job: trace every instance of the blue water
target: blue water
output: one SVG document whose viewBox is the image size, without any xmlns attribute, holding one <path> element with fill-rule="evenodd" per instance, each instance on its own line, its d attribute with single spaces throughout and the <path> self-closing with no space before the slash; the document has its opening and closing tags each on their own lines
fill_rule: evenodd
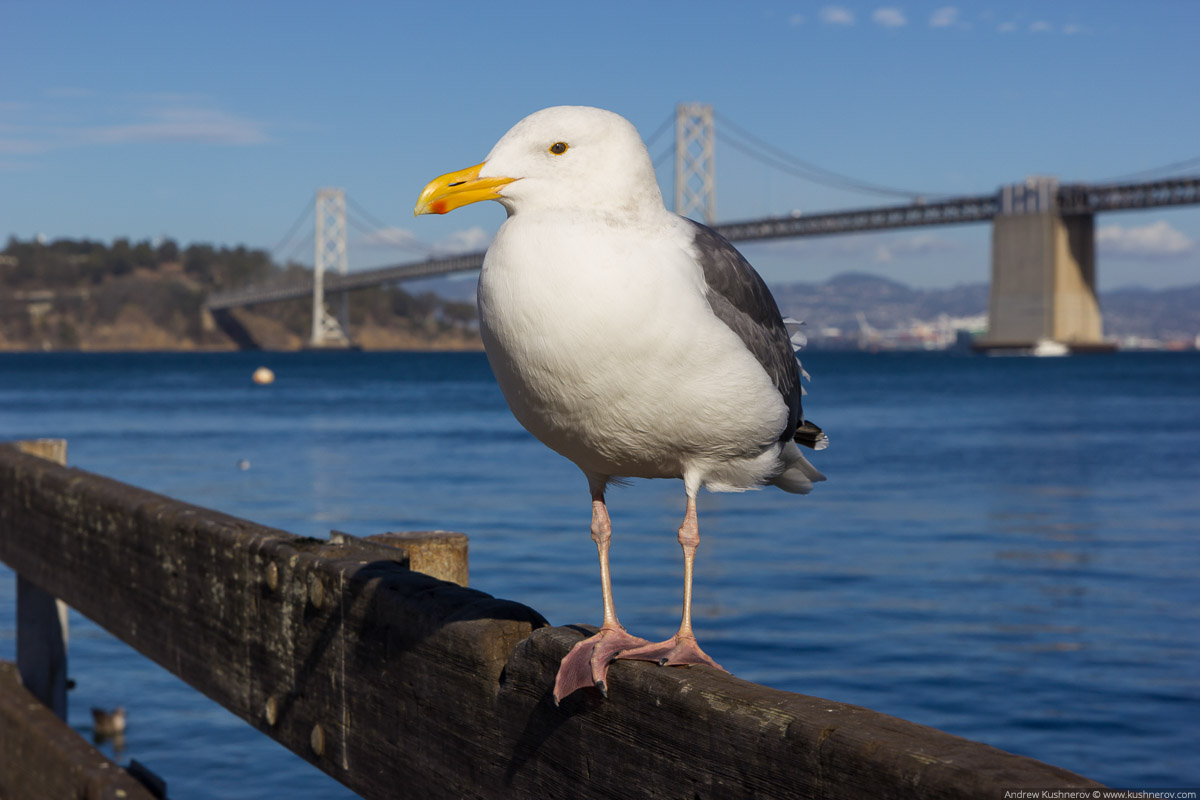
<svg viewBox="0 0 1200 800">
<path fill-rule="evenodd" d="M 1200 786 L 1200 357 L 1196 353 L 1107 355 L 1062 359 L 809 353 L 804 363 L 814 376 L 805 410 L 831 435 L 832 446 L 812 458 L 830 479 L 807 498 L 771 491 L 701 496 L 695 608 L 697 632 L 706 651 L 737 675 L 769 685 L 869 707 L 1046 761 L 1116 786 Z M 66 437 L 72 465 L 306 536 L 442 528 L 470 534 L 472 586 L 534 606 L 556 624 L 599 621 L 601 608 L 586 484 L 574 467 L 533 440 L 511 418 L 481 354 L 292 353 L 276 354 L 0 354 L 0 439 Z M 349 792 L 76 614 L 71 622 L 71 724 L 90 735 L 89 707 L 125 705 L 130 720 L 124 750 L 102 746 L 122 764 L 135 757 L 166 779 L 172 798 L 349 797 Z M 675 535 L 684 503 L 679 481 L 641 481 L 612 491 L 614 586 L 621 620 L 637 635 L 666 638 L 678 623 L 682 566 Z M 13 576 L 0 566 L 0 658 L 13 658 Z M 255 389 L 248 378 L 260 363 L 278 373 L 274 386 Z"/>
</svg>

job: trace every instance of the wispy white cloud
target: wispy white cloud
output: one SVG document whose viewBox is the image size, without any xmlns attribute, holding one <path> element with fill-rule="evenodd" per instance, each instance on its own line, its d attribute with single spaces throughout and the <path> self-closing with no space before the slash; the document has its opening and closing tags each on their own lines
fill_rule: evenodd
<svg viewBox="0 0 1200 800">
<path fill-rule="evenodd" d="M 422 241 L 410 230 L 393 226 L 375 230 L 365 235 L 362 240 L 363 244 L 370 247 L 396 248 L 419 252 L 430 252 L 433 248 Z"/>
<path fill-rule="evenodd" d="M 378 249 L 397 249 L 429 256 L 454 255 L 486 249 L 493 235 L 479 227 L 455 231 L 438 242 L 430 243 L 419 238 L 412 230 L 394 226 L 390 226 L 369 232 L 356 241 L 357 245 Z"/>
<path fill-rule="evenodd" d="M 9 121 L 0 123 L 0 153 L 15 156 L 25 156 L 43 153 L 55 148 L 62 138 L 61 133 L 39 123 L 36 118 L 36 110 L 28 104 L 0 104 L 0 111 Z"/>
<path fill-rule="evenodd" d="M 1048 33 L 1052 31 L 1052 26 L 1047 20 L 1038 20 L 1031 23 L 1028 30 L 1033 33 Z"/>
<path fill-rule="evenodd" d="M 1062 30 L 1065 35 L 1078 35 L 1087 33 L 1088 31 L 1083 25 L 1076 23 L 1069 23 L 1064 25 Z"/>
<path fill-rule="evenodd" d="M 1197 251 L 1197 243 L 1165 221 L 1161 220 L 1144 226 L 1127 228 L 1120 225 L 1101 226 L 1096 232 L 1096 244 L 1101 253 L 1120 257 L 1167 258 L 1179 257 L 1189 255 Z"/>
<path fill-rule="evenodd" d="M 25 155 L 32 155 L 44 152 L 49 148 L 40 139 L 15 135 L 9 135 L 0 128 L 0 155 L 20 156 Z"/>
<path fill-rule="evenodd" d="M 872 257 L 877 264 L 891 261 L 896 258 L 923 256 L 952 251 L 957 249 L 957 243 L 927 233 L 892 239 L 876 245 Z"/>
<path fill-rule="evenodd" d="M 137 121 L 113 125 L 85 127 L 80 130 L 81 141 L 105 144 L 120 144 L 138 142 L 187 142 L 220 145 L 252 145 L 268 141 L 265 126 L 262 122 L 213 108 L 197 107 L 171 107 L 145 110 Z"/>
<path fill-rule="evenodd" d="M 794 26 L 799 26 L 804 24 L 806 20 L 805 16 L 802 14 L 794 14 L 789 17 L 789 23 Z"/>
<path fill-rule="evenodd" d="M 56 87 L 45 90 L 45 96 L 53 98 L 65 98 L 88 97 L 92 96 L 96 93 L 92 90 L 80 87 L 62 86 L 64 87 Z"/>
<path fill-rule="evenodd" d="M 938 28 L 951 27 L 959 24 L 959 9 L 953 6 L 944 6 L 935 10 L 931 16 L 929 22 L 929 27 Z"/>
<path fill-rule="evenodd" d="M 26 171 L 32 168 L 32 162 L 28 161 L 9 161 L 0 159 L 0 172 L 11 172 Z"/>
<path fill-rule="evenodd" d="M 269 126 L 263 121 L 225 110 L 202 96 L 175 94 L 106 96 L 92 90 L 75 87 L 62 87 L 45 91 L 41 102 L 14 104 L 5 109 L 7 120 L 0 128 L 0 154 L 26 156 L 73 148 L 114 146 L 133 143 L 171 142 L 223 146 L 250 146 L 270 141 Z"/>
<path fill-rule="evenodd" d="M 907 20 L 903 12 L 899 9 L 895 7 L 880 7 L 873 12 L 872 18 L 875 23 L 887 28 L 902 27 L 907 24 Z"/>
<path fill-rule="evenodd" d="M 455 231 L 433 247 L 435 253 L 443 255 L 452 255 L 486 249 L 492 238 L 492 234 L 479 227 L 472 228 Z"/>
<path fill-rule="evenodd" d="M 1015 32 L 1017 30 L 1017 26 L 1015 22 L 1004 22 L 997 26 L 997 31 L 1002 34 Z"/>
<path fill-rule="evenodd" d="M 855 18 L 853 12 L 842 6 L 830 5 L 822 8 L 819 13 L 820 20 L 828 24 L 849 26 L 855 24 Z"/>
</svg>

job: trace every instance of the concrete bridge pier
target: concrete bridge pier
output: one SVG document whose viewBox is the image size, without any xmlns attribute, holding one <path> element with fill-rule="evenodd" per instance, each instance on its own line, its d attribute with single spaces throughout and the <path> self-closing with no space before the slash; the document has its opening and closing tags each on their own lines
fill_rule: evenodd
<svg viewBox="0 0 1200 800">
<path fill-rule="evenodd" d="M 989 305 L 989 332 L 978 345 L 981 349 L 1030 348 L 1042 340 L 1052 340 L 1079 351 L 1107 348 L 1102 336 L 1101 314 L 1096 294 L 1095 271 L 1094 214 L 1062 215 L 1056 205 L 1057 182 L 1050 178 L 1031 178 L 1023 184 L 1004 187 L 992 231 L 992 276 Z"/>
</svg>

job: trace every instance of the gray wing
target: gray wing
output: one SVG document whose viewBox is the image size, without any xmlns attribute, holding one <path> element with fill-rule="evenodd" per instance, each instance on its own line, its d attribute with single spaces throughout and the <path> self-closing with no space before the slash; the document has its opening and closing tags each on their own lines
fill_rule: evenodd
<svg viewBox="0 0 1200 800">
<path fill-rule="evenodd" d="M 790 338 L 777 305 L 766 284 L 749 263 L 729 242 L 709 227 L 687 218 L 692 228 L 696 258 L 703 270 L 706 286 L 706 298 L 715 315 L 736 333 L 770 376 L 790 410 L 788 425 L 778 438 L 783 441 L 791 441 L 802 419 L 801 392 L 798 364 Z"/>
</svg>

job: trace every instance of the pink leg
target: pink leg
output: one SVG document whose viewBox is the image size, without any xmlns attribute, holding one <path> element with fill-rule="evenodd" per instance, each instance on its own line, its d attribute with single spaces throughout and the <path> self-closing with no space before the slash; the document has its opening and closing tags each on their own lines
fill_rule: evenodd
<svg viewBox="0 0 1200 800">
<path fill-rule="evenodd" d="M 602 493 L 593 493 L 591 537 L 596 543 L 599 555 L 604 611 L 604 620 L 598 633 L 577 643 L 561 662 L 554 688 L 555 703 L 583 686 L 594 686 L 607 696 L 605 679 L 608 667 L 618 651 L 647 644 L 646 640 L 629 635 L 617 619 L 612 593 L 608 555 L 611 538 L 611 524 Z"/>
<path fill-rule="evenodd" d="M 689 495 L 684 519 L 678 533 L 678 539 L 684 551 L 684 592 L 682 620 L 678 632 L 670 639 L 660 643 L 650 644 L 620 652 L 616 658 L 658 662 L 659 666 L 704 664 L 725 671 L 722 667 L 700 649 L 693 632 L 691 620 L 692 586 L 694 558 L 699 542 L 698 523 L 694 496 Z"/>
</svg>

